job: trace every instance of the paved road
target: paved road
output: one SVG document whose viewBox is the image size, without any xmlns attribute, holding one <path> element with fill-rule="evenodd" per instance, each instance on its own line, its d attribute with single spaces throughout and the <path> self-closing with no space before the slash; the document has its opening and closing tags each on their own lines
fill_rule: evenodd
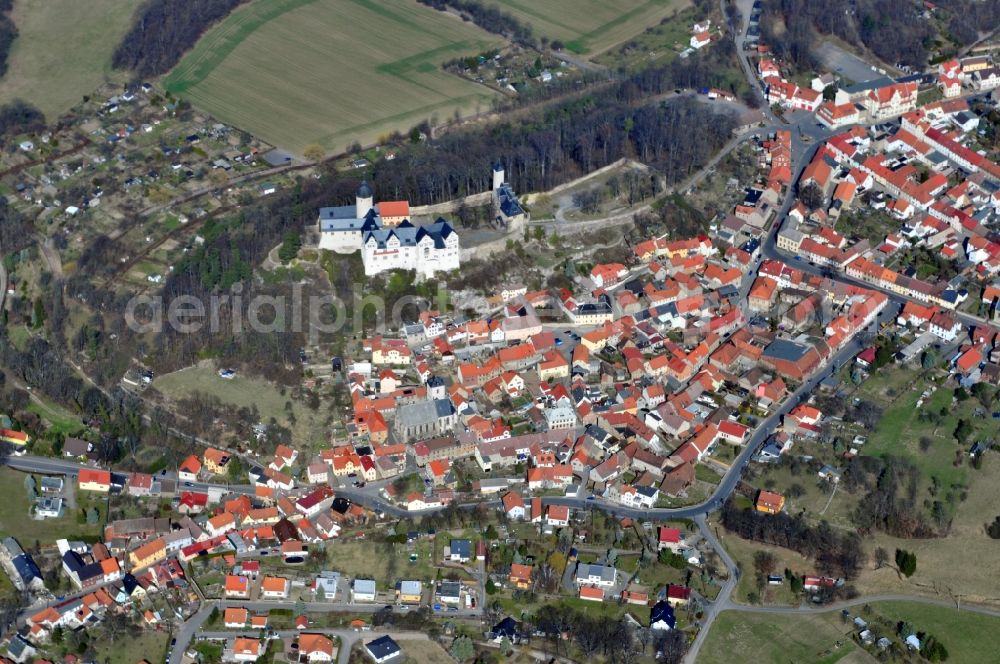
<svg viewBox="0 0 1000 664">
<path fill-rule="evenodd" d="M 724 606 L 719 607 L 719 611 L 730 610 L 754 613 L 781 614 L 824 613 L 841 610 L 861 605 L 878 602 L 899 601 L 930 605 L 990 616 L 1000 617 L 1000 610 L 976 605 L 965 604 L 961 606 L 954 601 L 936 598 L 901 594 L 879 594 L 866 596 L 819 606 L 811 605 L 804 605 L 796 607 L 751 606 L 736 604 L 728 600 Z"/>
</svg>

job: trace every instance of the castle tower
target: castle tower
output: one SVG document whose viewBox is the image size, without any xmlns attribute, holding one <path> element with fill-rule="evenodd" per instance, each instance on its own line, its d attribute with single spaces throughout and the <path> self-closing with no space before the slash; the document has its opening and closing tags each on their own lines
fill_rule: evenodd
<svg viewBox="0 0 1000 664">
<path fill-rule="evenodd" d="M 363 219 L 373 207 L 373 193 L 367 182 L 363 180 L 356 193 L 356 219 Z"/>
<path fill-rule="evenodd" d="M 498 161 L 493 167 L 492 191 L 494 192 L 502 186 L 505 182 L 505 173 L 503 165 Z"/>
</svg>

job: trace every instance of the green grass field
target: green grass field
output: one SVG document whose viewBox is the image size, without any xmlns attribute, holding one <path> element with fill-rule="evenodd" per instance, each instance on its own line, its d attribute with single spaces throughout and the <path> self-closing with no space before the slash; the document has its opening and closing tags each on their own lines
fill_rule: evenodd
<svg viewBox="0 0 1000 664">
<path fill-rule="evenodd" d="M 133 13 L 139 3 L 133 0 L 17 0 L 11 15 L 19 33 L 10 52 L 8 73 L 0 81 L 0 103 L 20 97 L 36 105 L 50 121 L 62 114 L 107 80 L 121 80 L 124 76 L 111 70 L 110 63 L 112 52 L 130 26 Z"/>
<path fill-rule="evenodd" d="M 366 145 L 395 130 L 404 131 L 433 116 L 445 121 L 457 111 L 466 114 L 488 109 L 494 93 L 487 88 L 441 71 L 441 62 L 498 46 L 502 41 L 472 25 L 408 0 L 381 2 L 365 0 L 258 0 L 236 11 L 207 34 L 164 80 L 164 87 L 224 121 L 240 127 L 273 144 L 300 153 L 307 144 L 318 143 L 328 150 L 340 151 L 356 140 Z"/>
<path fill-rule="evenodd" d="M 498 4 L 517 18 L 531 25 L 537 36 L 545 36 L 562 41 L 569 50 L 577 54 L 595 55 L 642 32 L 679 9 L 689 5 L 688 0 L 549 0 L 543 4 L 529 0 L 499 0 Z"/>
<path fill-rule="evenodd" d="M 786 662 L 824 664 L 870 662 L 875 661 L 851 641 L 849 628 L 841 622 L 837 612 L 814 615 L 774 615 L 725 611 L 718 616 L 698 657 L 698 664 L 728 664 L 733 661 L 782 663 Z"/>
<path fill-rule="evenodd" d="M 279 424 L 290 427 L 298 444 L 324 440 L 325 431 L 323 423 L 325 416 L 323 411 L 311 411 L 299 400 L 293 397 L 289 391 L 283 396 L 279 389 L 262 379 L 238 375 L 229 380 L 219 377 L 216 369 L 209 363 L 205 362 L 200 365 L 157 377 L 152 385 L 170 400 L 190 397 L 197 393 L 209 394 L 218 398 L 222 402 L 240 407 L 257 407 L 263 422 L 267 422 L 272 416 Z M 291 402 L 291 412 L 294 416 L 294 423 L 289 419 L 285 404 Z"/>
<path fill-rule="evenodd" d="M 364 541 L 339 540 L 325 550 L 329 567 L 351 577 L 372 578 L 377 581 L 379 590 L 388 590 L 396 580 L 403 579 L 421 580 L 427 582 L 434 580 L 436 575 L 433 557 L 433 540 L 422 540 L 413 544 L 412 548 L 406 545 L 395 545 L 391 553 L 383 543 Z M 417 559 L 411 563 L 410 554 L 417 554 Z"/>
<path fill-rule="evenodd" d="M 726 611 L 718 617 L 699 656 L 699 664 L 727 663 L 732 661 L 844 663 L 873 662 L 878 661 L 852 641 L 853 624 L 844 624 L 837 610 L 818 614 L 767 614 Z M 860 615 L 873 625 L 876 617 L 884 618 L 891 624 L 901 620 L 910 622 L 916 630 L 931 633 L 948 648 L 950 662 L 978 662 L 993 661 L 1000 642 L 998 635 L 999 618 L 911 602 L 879 602 L 870 604 L 871 612 L 865 612 L 860 605 L 851 610 L 853 615 Z M 892 629 L 885 636 L 894 637 Z"/>
<path fill-rule="evenodd" d="M 4 495 L 4 500 L 0 502 L 0 537 L 14 536 L 25 549 L 34 546 L 35 540 L 39 540 L 42 545 L 50 544 L 61 538 L 77 539 L 97 537 L 101 531 L 101 525 L 89 525 L 78 521 L 78 510 L 65 509 L 62 517 L 57 519 L 33 520 L 29 514 L 30 502 L 24 489 L 25 474 L 3 466 L 0 470 L 0 495 Z M 77 507 L 97 505 L 103 521 L 108 511 L 103 500 L 104 496 L 89 492 L 77 492 Z"/>
</svg>

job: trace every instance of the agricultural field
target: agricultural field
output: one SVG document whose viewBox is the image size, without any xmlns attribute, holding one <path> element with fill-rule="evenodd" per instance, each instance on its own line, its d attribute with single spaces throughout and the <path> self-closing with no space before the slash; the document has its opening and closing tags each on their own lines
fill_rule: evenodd
<svg viewBox="0 0 1000 664">
<path fill-rule="evenodd" d="M 129 0 L 17 0 L 11 15 L 19 33 L 10 53 L 8 73 L 0 80 L 0 104 L 16 98 L 25 99 L 39 108 L 51 122 L 106 81 L 124 79 L 124 75 L 111 70 L 111 54 L 130 25 L 137 2 Z"/>
<path fill-rule="evenodd" d="M 503 45 L 502 40 L 452 16 L 419 5 L 413 0 L 385 4 L 362 0 L 258 0 L 236 11 L 209 32 L 164 80 L 165 89 L 219 118 L 280 147 L 301 154 L 306 146 L 317 143 L 328 151 L 340 152 L 355 142 L 367 145 L 396 130 L 405 131 L 425 120 L 488 110 L 494 93 L 488 88 L 442 71 L 441 62 Z"/>
<path fill-rule="evenodd" d="M 604 0 L 550 0 L 544 3 L 531 2 L 527 0 L 499 0 L 498 5 L 522 21 L 531 25 L 536 36 L 562 41 L 567 49 L 576 54 L 593 56 L 640 33 L 648 27 L 656 24 L 689 4 L 688 0 L 618 0 L 611 2 Z"/>
</svg>

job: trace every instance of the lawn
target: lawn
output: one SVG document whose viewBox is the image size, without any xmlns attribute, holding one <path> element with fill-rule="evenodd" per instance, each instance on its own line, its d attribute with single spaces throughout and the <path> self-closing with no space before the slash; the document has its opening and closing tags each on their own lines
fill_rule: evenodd
<svg viewBox="0 0 1000 664">
<path fill-rule="evenodd" d="M 945 645 L 949 653 L 949 662 L 979 662 L 994 661 L 1000 648 L 1000 618 L 911 602 L 879 602 L 871 605 L 874 612 L 892 621 L 906 621 L 913 625 L 916 630 L 929 632 Z"/>
<path fill-rule="evenodd" d="M 110 66 L 112 52 L 130 26 L 133 13 L 138 4 L 135 0 L 16 0 L 11 16 L 20 36 L 14 41 L 10 55 L 8 72 L 0 82 L 0 102 L 8 102 L 15 98 L 22 98 L 36 105 L 51 122 L 111 77 L 116 77 Z"/>
<path fill-rule="evenodd" d="M 159 661 L 165 655 L 169 638 L 169 633 L 165 631 L 154 631 L 144 630 L 136 636 L 114 641 L 103 639 L 94 642 L 97 655 L 93 660 L 113 664 L 133 664 L 144 659 L 151 662 Z"/>
<path fill-rule="evenodd" d="M 698 658 L 699 664 L 728 664 L 733 661 L 756 662 L 809 662 L 819 664 L 832 664 L 836 662 L 872 662 L 876 661 L 851 641 L 849 627 L 842 623 L 836 612 L 807 616 L 759 614 L 727 611 L 720 614 L 712 627 Z"/>
<path fill-rule="evenodd" d="M 734 602 L 747 604 L 749 592 L 758 593 L 764 605 L 798 606 L 801 598 L 792 593 L 787 579 L 782 585 L 765 585 L 762 591 L 758 591 L 755 578 L 754 555 L 757 551 L 769 551 L 778 559 L 774 574 L 782 575 L 786 568 L 799 575 L 810 574 L 816 570 L 812 561 L 789 549 L 743 540 L 736 535 L 723 531 L 719 532 L 725 535 L 721 544 L 741 569 L 741 575 L 732 597 Z"/>
<path fill-rule="evenodd" d="M 597 63 L 613 68 L 622 67 L 628 69 L 640 67 L 649 64 L 663 65 L 675 58 L 680 52 L 689 47 L 692 24 L 698 19 L 699 11 L 693 7 L 686 7 L 668 20 L 646 28 L 645 31 L 622 43 L 615 48 L 605 50 L 601 55 L 591 59 Z M 690 3 L 678 2 L 677 7 L 684 7 Z"/>
<path fill-rule="evenodd" d="M 80 433 L 84 428 L 80 418 L 68 410 L 57 404 L 42 400 L 35 394 L 26 409 L 38 415 L 48 424 L 50 429 L 66 435 L 75 435 Z"/>
<path fill-rule="evenodd" d="M 433 565 L 432 554 L 433 540 L 424 539 L 411 546 L 403 544 L 392 545 L 391 551 L 384 543 L 379 542 L 339 540 L 326 547 L 327 560 L 332 569 L 352 578 L 373 578 L 377 581 L 379 590 L 388 590 L 396 580 L 404 579 L 417 580 L 428 582 L 436 578 L 436 570 Z M 410 562 L 410 553 L 415 553 L 418 557 L 416 561 Z"/>
<path fill-rule="evenodd" d="M 500 46 L 502 40 L 450 15 L 419 5 L 413 0 L 379 3 L 369 0 L 258 0 L 236 11 L 208 33 L 163 81 L 167 89 L 227 122 L 247 130 L 266 141 L 301 154 L 305 146 L 317 142 L 329 151 L 340 151 L 356 141 L 367 145 L 396 130 L 405 131 L 426 119 L 449 119 L 456 111 L 466 114 L 489 109 L 494 93 L 485 87 L 441 71 L 443 61 Z"/>
<path fill-rule="evenodd" d="M 64 515 L 57 519 L 33 520 L 29 514 L 30 502 L 24 488 L 24 480 L 25 474 L 3 466 L 0 470 L 0 495 L 4 496 L 0 509 L 0 537 L 13 536 L 26 548 L 33 547 L 36 539 L 43 545 L 52 543 L 61 538 L 77 539 L 98 537 L 101 531 L 100 525 L 90 525 L 78 523 L 76 510 L 64 510 Z M 107 511 L 98 495 L 86 492 L 77 494 L 78 506 L 93 505 L 99 508 L 102 519 L 106 517 Z"/>
<path fill-rule="evenodd" d="M 325 441 L 325 429 L 323 423 L 326 414 L 321 411 L 312 411 L 289 393 L 282 395 L 280 390 L 262 379 L 238 375 L 231 379 L 221 379 L 212 363 L 205 362 L 200 365 L 157 377 L 152 385 L 168 398 L 175 399 L 190 397 L 197 393 L 209 394 L 219 398 L 222 402 L 242 407 L 257 407 L 262 421 L 267 422 L 273 417 L 277 422 L 292 429 L 296 442 Z M 295 419 L 294 425 L 290 424 L 286 407 L 289 402 Z"/>
<path fill-rule="evenodd" d="M 517 18 L 531 25 L 536 35 L 562 41 L 570 51 L 580 54 L 595 55 L 640 33 L 648 27 L 656 24 L 677 10 L 690 4 L 685 0 L 552 0 L 542 3 L 525 0 L 499 0 L 498 4 Z"/>
<path fill-rule="evenodd" d="M 979 402 L 972 398 L 953 404 L 954 389 L 937 386 L 917 371 L 888 366 L 863 384 L 859 391 L 861 395 L 878 403 L 885 409 L 883 417 L 860 453 L 871 456 L 901 456 L 912 460 L 921 470 L 927 481 L 936 480 L 944 492 L 964 485 L 968 480 L 967 465 L 955 465 L 956 452 L 965 451 L 972 441 L 994 437 L 996 433 L 996 421 L 974 415 Z M 953 435 L 960 419 L 968 420 L 975 431 L 967 443 L 958 446 Z M 937 424 L 919 417 L 921 411 L 945 413 Z M 919 442 L 925 436 L 933 441 L 927 452 L 920 449 Z M 933 392 L 918 408 L 917 403 L 925 389 Z"/>
<path fill-rule="evenodd" d="M 398 643 L 403 652 L 404 657 L 409 661 L 431 664 L 442 664 L 446 663 L 450 664 L 455 661 L 439 644 L 431 640 L 413 639 L 408 639 L 398 638 Z"/>
</svg>

